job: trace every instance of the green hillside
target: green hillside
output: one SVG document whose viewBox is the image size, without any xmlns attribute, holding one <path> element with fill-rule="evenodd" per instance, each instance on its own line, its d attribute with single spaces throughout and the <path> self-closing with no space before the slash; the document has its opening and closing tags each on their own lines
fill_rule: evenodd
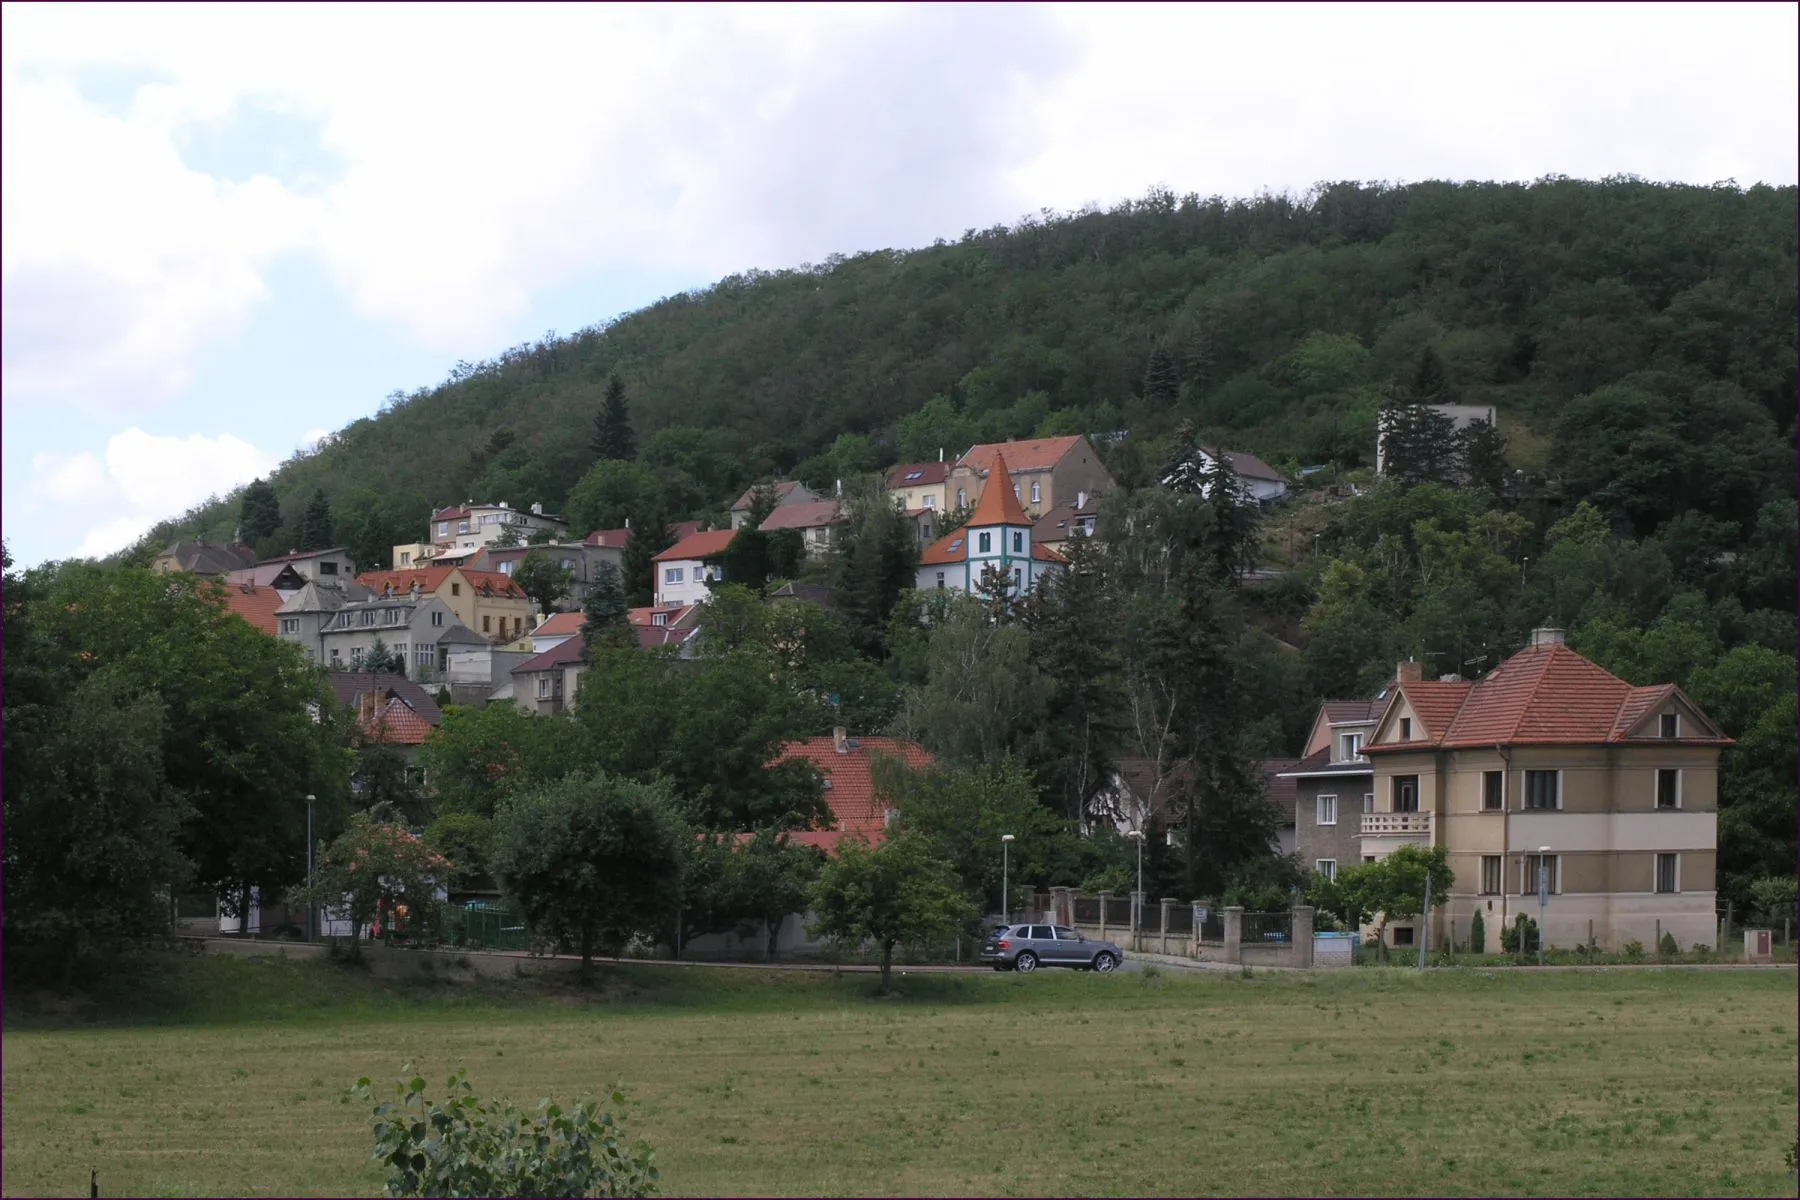
<svg viewBox="0 0 1800 1200">
<path fill-rule="evenodd" d="M 1626 490 L 1604 506 L 1643 535 L 1689 509 L 1747 530 L 1768 495 L 1790 489 L 1796 382 L 1796 189 L 1554 179 L 1532 184 L 1329 185 L 1308 197 L 1232 201 L 1157 193 L 1109 211 L 1034 218 L 916 250 L 866 253 L 790 270 L 735 276 L 605 324 L 456 367 L 442 385 L 401 394 L 273 475 L 284 526 L 261 544 L 286 550 L 316 489 L 331 500 L 335 539 L 371 549 L 418 537 L 430 507 L 470 498 L 560 509 L 593 461 L 592 422 L 610 374 L 625 382 L 641 453 L 673 517 L 717 512 L 749 481 L 776 472 L 822 480 L 1004 436 L 1130 430 L 1111 453 L 1122 482 L 1142 481 L 1181 420 L 1275 462 L 1367 464 L 1377 408 L 1391 388 L 1412 378 L 1427 347 L 1443 362 L 1443 399 L 1499 404 L 1514 464 L 1568 483 L 1565 495 Z M 183 536 L 230 537 L 239 513 L 230 496 L 156 527 L 138 552 Z M 1621 484 L 1616 468 L 1649 441 L 1667 459 Z M 1730 484 L 1710 477 L 1749 448 L 1752 460 Z"/>
</svg>

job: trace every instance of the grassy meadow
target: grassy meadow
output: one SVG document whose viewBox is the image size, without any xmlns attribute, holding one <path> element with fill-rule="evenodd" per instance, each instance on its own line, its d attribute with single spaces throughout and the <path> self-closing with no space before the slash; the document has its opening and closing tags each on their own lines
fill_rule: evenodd
<svg viewBox="0 0 1800 1200">
<path fill-rule="evenodd" d="M 610 969 L 590 991 L 544 979 L 458 985 L 382 982 L 331 961 L 206 957 L 143 965 L 82 1006 L 9 996 L 5 1014 L 3 1194 L 84 1195 L 93 1168 L 104 1195 L 377 1195 L 365 1109 L 343 1097 L 358 1075 L 391 1081 L 409 1061 L 431 1080 L 435 1096 L 452 1066 L 465 1063 L 478 1090 L 528 1104 L 624 1084 L 633 1128 L 657 1147 L 665 1194 L 1684 1195 L 1796 1195 L 1783 1152 L 1796 1141 L 1796 975 L 1790 971 L 1627 970 L 1546 973 L 1379 969 L 1308 974 L 906 975 L 897 998 L 874 999 L 869 976 L 638 966 Z"/>
</svg>

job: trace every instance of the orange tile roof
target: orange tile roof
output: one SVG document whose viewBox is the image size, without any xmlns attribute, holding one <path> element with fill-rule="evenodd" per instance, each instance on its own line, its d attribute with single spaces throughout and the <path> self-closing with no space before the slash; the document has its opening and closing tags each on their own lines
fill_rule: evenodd
<svg viewBox="0 0 1800 1200">
<path fill-rule="evenodd" d="M 967 523 L 968 527 L 1007 525 L 1035 525 L 1034 520 L 1025 514 L 1010 482 L 1010 474 L 1006 459 L 996 450 L 992 457 L 989 480 L 984 486 L 979 500 Z"/>
<path fill-rule="evenodd" d="M 804 502 L 778 506 L 758 527 L 760 531 L 817 528 L 845 523 L 848 519 L 839 501 L 832 499 Z"/>
<path fill-rule="evenodd" d="M 276 613 L 287 598 L 270 588 L 247 584 L 243 585 L 227 585 L 224 590 L 224 605 L 255 628 L 271 636 L 278 635 L 279 625 Z"/>
<path fill-rule="evenodd" d="M 370 716 L 363 724 L 364 733 L 378 743 L 394 745 L 421 745 L 431 733 L 433 725 L 398 697 L 390 699 L 383 710 Z"/>
<path fill-rule="evenodd" d="M 655 561 L 697 560 L 715 556 L 723 552 L 735 535 L 736 531 L 725 529 L 690 534 L 666 550 L 655 556 Z"/>
<path fill-rule="evenodd" d="M 690 603 L 683 605 L 644 606 L 628 609 L 628 622 L 634 626 L 679 628 L 685 619 L 696 610 L 697 604 Z M 654 619 L 656 613 L 663 613 L 667 619 L 659 627 Z"/>
<path fill-rule="evenodd" d="M 1628 732 L 1656 707 L 1680 691 L 1672 685 L 1634 687 L 1562 644 L 1530 646 L 1511 657 L 1478 682 L 1402 682 L 1398 688 L 1426 726 L 1427 744 L 1437 748 L 1465 748 L 1525 744 L 1607 744 L 1633 740 Z M 1706 727 L 1700 736 L 1679 738 L 1681 743 L 1725 746 L 1733 743 L 1701 715 Z M 1367 747 L 1372 753 L 1417 748 L 1390 744 Z M 1700 711 L 1682 697 L 1694 714 Z"/>
<path fill-rule="evenodd" d="M 1019 471 L 1042 470 L 1053 467 L 1083 440 L 1079 434 L 1060 437 L 976 445 L 963 455 L 961 462 L 984 471 L 992 471 L 993 460 L 1003 454 L 1010 470 Z"/>
<path fill-rule="evenodd" d="M 462 574 L 478 592 L 487 592 L 520 598 L 526 597 L 523 589 L 509 576 L 502 572 L 477 570 L 462 568 Z"/>
<path fill-rule="evenodd" d="M 598 530 L 588 533 L 584 539 L 584 543 L 591 546 L 614 548 L 623 548 L 629 540 L 632 531 L 628 528 L 606 530 Z"/>
<path fill-rule="evenodd" d="M 429 567 L 398 570 L 374 571 L 364 572 L 356 577 L 356 582 L 378 593 L 385 591 L 389 586 L 396 593 L 408 591 L 414 581 L 418 582 L 422 594 L 434 594 L 456 567 Z"/>
<path fill-rule="evenodd" d="M 889 489 L 935 485 L 943 483 L 947 479 L 951 464 L 943 461 L 930 461 L 926 462 L 899 465 L 890 469 L 887 480 Z"/>
<path fill-rule="evenodd" d="M 579 611 L 555 613 L 530 632 L 535 637 L 573 636 L 580 633 L 585 622 L 585 614 Z"/>
<path fill-rule="evenodd" d="M 938 565 L 967 561 L 967 537 L 964 529 L 958 529 L 941 538 L 921 553 L 920 560 L 921 565 Z"/>
<path fill-rule="evenodd" d="M 885 834 L 885 811 L 874 789 L 872 763 L 875 756 L 898 757 L 913 770 L 928 766 L 934 761 L 932 755 L 916 742 L 901 738 L 883 737 L 852 738 L 858 744 L 843 754 L 836 753 L 833 736 L 824 736 L 786 743 L 771 765 L 802 759 L 811 763 L 830 784 L 824 793 L 837 827 L 824 833 L 831 834 L 829 850 L 842 836 L 859 836 L 878 843 Z M 825 837 L 806 843 L 824 845 Z"/>
</svg>

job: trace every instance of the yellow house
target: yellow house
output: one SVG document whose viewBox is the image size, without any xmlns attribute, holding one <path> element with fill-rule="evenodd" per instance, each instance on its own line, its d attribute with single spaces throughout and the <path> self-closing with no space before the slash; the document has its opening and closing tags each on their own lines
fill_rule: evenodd
<svg viewBox="0 0 1800 1200">
<path fill-rule="evenodd" d="M 524 638 L 535 625 L 536 606 L 510 577 L 498 572 L 469 570 L 459 567 L 430 567 L 421 569 L 368 572 L 357 577 L 357 582 L 379 594 L 395 594 L 416 589 L 421 596 L 437 596 L 462 624 L 500 646 Z"/>
<path fill-rule="evenodd" d="M 949 513 L 955 507 L 948 502 L 948 481 L 951 464 L 943 461 L 899 465 L 890 469 L 887 476 L 887 485 L 890 498 L 910 514 L 923 510 L 931 510 L 939 514 Z"/>
<path fill-rule="evenodd" d="M 1527 647 L 1478 682 L 1421 679 L 1417 664 L 1404 664 L 1363 750 L 1372 768 L 1372 796 L 1359 824 L 1362 858 L 1377 859 L 1405 844 L 1443 845 L 1455 878 L 1448 901 L 1422 929 L 1413 921 L 1389 927 L 1395 944 L 1438 943 L 1447 935 L 1466 944 L 1472 917 L 1482 913 L 1488 949 L 1498 949 L 1500 931 L 1522 913 L 1540 923 L 1546 945 L 1620 947 L 1635 940 L 1650 948 L 1666 932 L 1683 948 L 1716 942 L 1715 902 L 1719 756 L 1732 741 L 1674 685 L 1633 687 L 1568 648 L 1560 630 L 1538 629 Z M 1547 905 L 1539 906 L 1539 865 L 1547 886 Z"/>
</svg>

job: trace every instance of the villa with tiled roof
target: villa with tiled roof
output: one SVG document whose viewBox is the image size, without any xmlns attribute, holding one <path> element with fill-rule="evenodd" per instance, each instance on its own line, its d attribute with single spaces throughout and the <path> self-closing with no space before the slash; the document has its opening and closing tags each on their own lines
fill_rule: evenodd
<svg viewBox="0 0 1800 1200">
<path fill-rule="evenodd" d="M 995 479 L 1006 481 L 1013 498 L 1035 519 L 1058 505 L 1070 504 L 1084 510 L 1092 497 L 1113 490 L 1115 483 L 1092 445 L 1081 435 L 973 445 L 952 465 L 946 485 L 946 504 L 950 510 L 975 505 L 993 489 L 989 485 Z"/>
<path fill-rule="evenodd" d="M 1447 905 L 1421 930 L 1416 921 L 1390 924 L 1390 936 L 1403 946 L 1424 935 L 1435 948 L 1446 935 L 1466 944 L 1475 912 L 1483 916 L 1488 950 L 1497 949 L 1500 930 L 1522 913 L 1537 921 L 1539 857 L 1547 875 L 1548 902 L 1542 914 L 1546 944 L 1567 947 L 1592 943 L 1615 949 L 1633 940 L 1650 947 L 1666 931 L 1683 947 L 1716 942 L 1715 899 L 1719 756 L 1733 742 L 1674 684 L 1634 687 L 1568 648 L 1560 630 L 1538 629 L 1527 646 L 1480 680 L 1423 680 L 1416 664 L 1403 664 L 1361 749 L 1371 800 L 1358 825 L 1362 857 L 1376 859 L 1407 843 L 1445 846 L 1455 878 Z M 1334 820 L 1357 820 L 1347 807 Z M 1321 769 L 1305 760 L 1298 770 Z"/>
<path fill-rule="evenodd" d="M 915 582 L 919 589 L 935 588 L 972 593 L 979 589 L 985 573 L 992 571 L 1012 578 L 1014 597 L 1026 594 L 1049 572 L 1060 569 L 1067 563 L 1061 554 L 1035 541 L 1035 520 L 1027 514 L 1010 488 L 999 486 L 985 489 L 967 523 L 931 544 L 922 552 Z M 1007 479 L 1008 461 L 998 453 L 990 460 L 998 478 Z"/>
</svg>

